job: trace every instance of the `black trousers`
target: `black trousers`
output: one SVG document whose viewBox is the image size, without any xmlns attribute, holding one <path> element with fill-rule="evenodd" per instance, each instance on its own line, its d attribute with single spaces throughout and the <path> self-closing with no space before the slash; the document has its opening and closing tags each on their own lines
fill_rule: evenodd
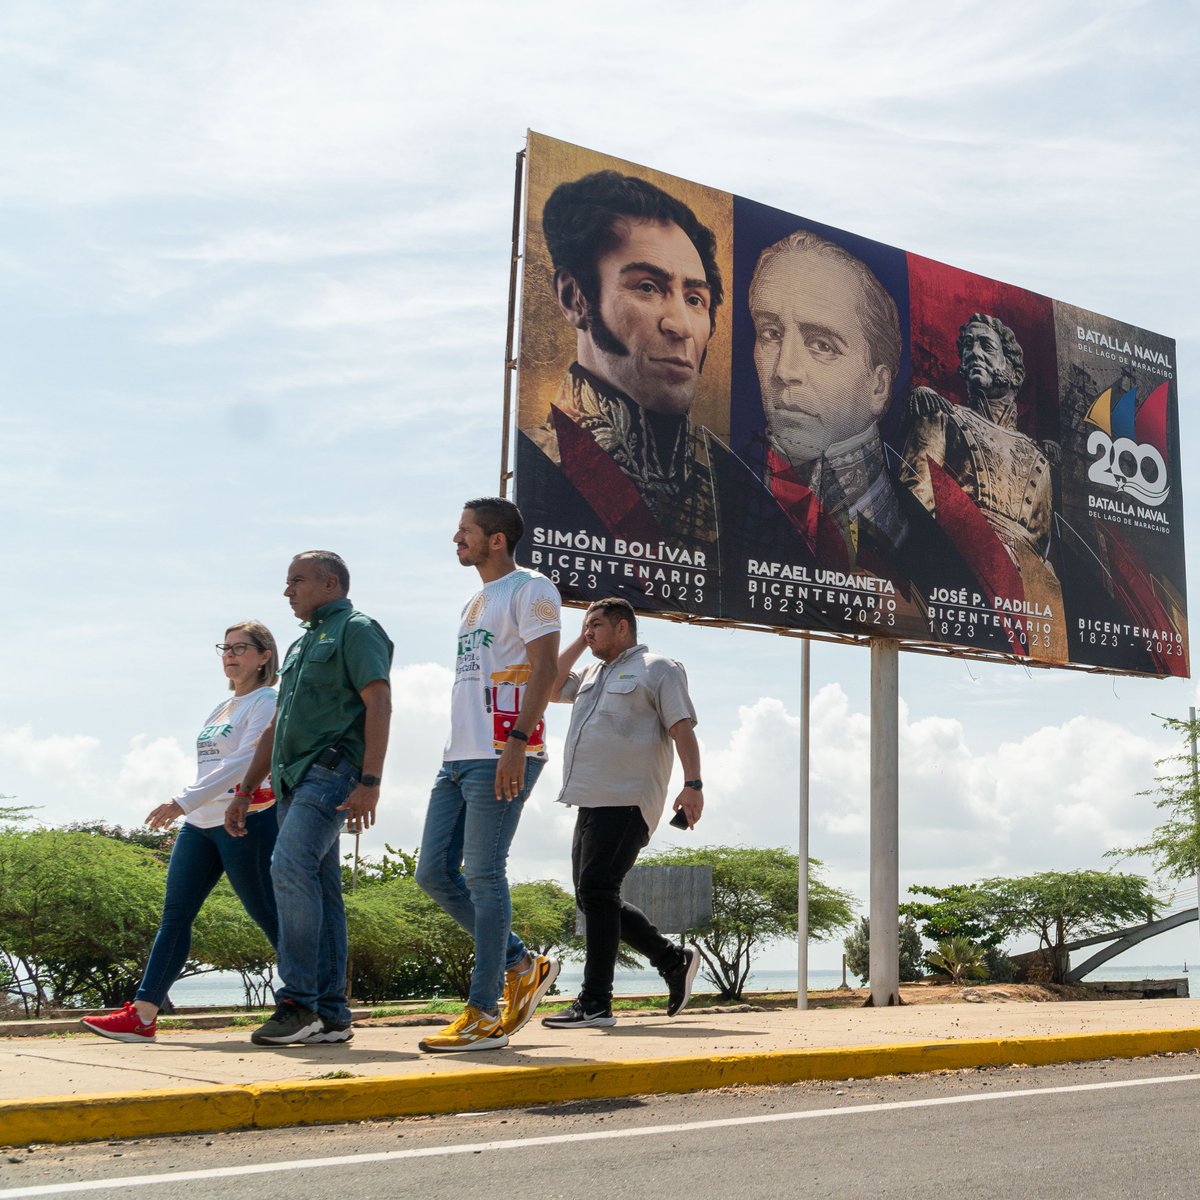
<svg viewBox="0 0 1200 1200">
<path fill-rule="evenodd" d="M 662 974 L 675 968 L 683 960 L 682 950 L 664 937 L 639 909 L 621 900 L 621 884 L 651 836 L 638 806 L 579 808 L 572 844 L 572 864 L 576 901 L 586 920 L 586 957 L 580 1002 L 589 1013 L 610 1007 L 615 966 L 621 940 L 646 959 Z"/>
</svg>

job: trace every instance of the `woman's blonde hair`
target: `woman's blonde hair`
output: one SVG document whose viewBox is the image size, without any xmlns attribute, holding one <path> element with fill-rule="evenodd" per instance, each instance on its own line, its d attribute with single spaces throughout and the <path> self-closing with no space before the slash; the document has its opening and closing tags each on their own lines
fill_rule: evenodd
<svg viewBox="0 0 1200 1200">
<path fill-rule="evenodd" d="M 226 638 L 231 631 L 243 631 L 259 651 L 268 653 L 269 658 L 258 670 L 259 679 L 261 686 L 274 686 L 278 678 L 279 657 L 276 643 L 269 629 L 263 623 L 253 620 L 232 623 L 226 630 Z M 234 690 L 234 683 L 230 681 L 230 690 Z"/>
</svg>

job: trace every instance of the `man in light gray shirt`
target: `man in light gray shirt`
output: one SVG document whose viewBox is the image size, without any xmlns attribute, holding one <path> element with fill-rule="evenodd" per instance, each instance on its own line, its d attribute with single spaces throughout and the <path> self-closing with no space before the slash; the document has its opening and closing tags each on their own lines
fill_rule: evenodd
<svg viewBox="0 0 1200 1200">
<path fill-rule="evenodd" d="M 586 919 L 586 957 L 582 989 L 572 1006 L 542 1021 L 551 1028 L 612 1027 L 611 997 L 619 944 L 622 940 L 659 970 L 668 986 L 668 1015 L 676 1015 L 687 1003 L 701 956 L 695 947 L 679 948 L 661 934 L 640 910 L 622 900 L 620 886 L 663 814 L 674 752 L 678 752 L 686 783 L 672 804 L 690 829 L 701 816 L 703 802 L 699 748 L 694 732 L 696 715 L 689 696 L 685 671 L 677 661 L 653 654 L 636 640 L 636 615 L 625 599 L 606 597 L 588 608 L 581 635 L 560 654 L 551 700 L 574 704 L 564 757 L 563 787 L 558 802 L 579 807 L 571 852 L 576 901 Z M 597 661 L 579 670 L 572 669 L 586 647 Z"/>
</svg>

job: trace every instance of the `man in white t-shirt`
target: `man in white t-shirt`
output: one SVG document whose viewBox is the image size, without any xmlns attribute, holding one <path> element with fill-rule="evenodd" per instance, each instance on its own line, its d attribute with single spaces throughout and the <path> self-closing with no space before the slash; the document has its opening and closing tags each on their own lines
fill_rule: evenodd
<svg viewBox="0 0 1200 1200">
<path fill-rule="evenodd" d="M 506 871 L 507 854 L 524 804 L 546 761 L 543 715 L 557 671 L 561 608 L 558 590 L 539 572 L 517 567 L 512 556 L 525 528 L 518 508 L 508 500 L 492 497 L 467 502 L 454 537 L 459 563 L 477 568 L 482 586 L 465 606 L 459 630 L 450 732 L 429 802 L 416 873 L 418 885 L 475 939 L 475 962 L 466 1010 L 454 1023 L 419 1043 L 425 1051 L 463 1051 L 500 1048 L 528 1021 L 561 967 L 547 956 L 530 954 L 511 928 L 511 906 Z"/>
</svg>

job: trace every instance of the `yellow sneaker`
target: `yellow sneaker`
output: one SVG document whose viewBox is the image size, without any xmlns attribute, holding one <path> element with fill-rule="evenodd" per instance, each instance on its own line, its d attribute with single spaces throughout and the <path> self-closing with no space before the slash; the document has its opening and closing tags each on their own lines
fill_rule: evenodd
<svg viewBox="0 0 1200 1200">
<path fill-rule="evenodd" d="M 533 955 L 531 965 L 523 971 L 511 970 L 506 973 L 505 989 L 501 1009 L 500 1023 L 506 1035 L 512 1036 L 530 1020 L 546 992 L 558 977 L 561 967 L 559 962 L 544 955 Z"/>
<path fill-rule="evenodd" d="M 507 1045 L 509 1037 L 502 1027 L 499 1019 L 490 1016 L 472 1005 L 468 1005 L 462 1014 L 452 1023 L 440 1031 L 420 1040 L 419 1047 L 428 1052 L 466 1051 L 499 1049 Z"/>
</svg>

